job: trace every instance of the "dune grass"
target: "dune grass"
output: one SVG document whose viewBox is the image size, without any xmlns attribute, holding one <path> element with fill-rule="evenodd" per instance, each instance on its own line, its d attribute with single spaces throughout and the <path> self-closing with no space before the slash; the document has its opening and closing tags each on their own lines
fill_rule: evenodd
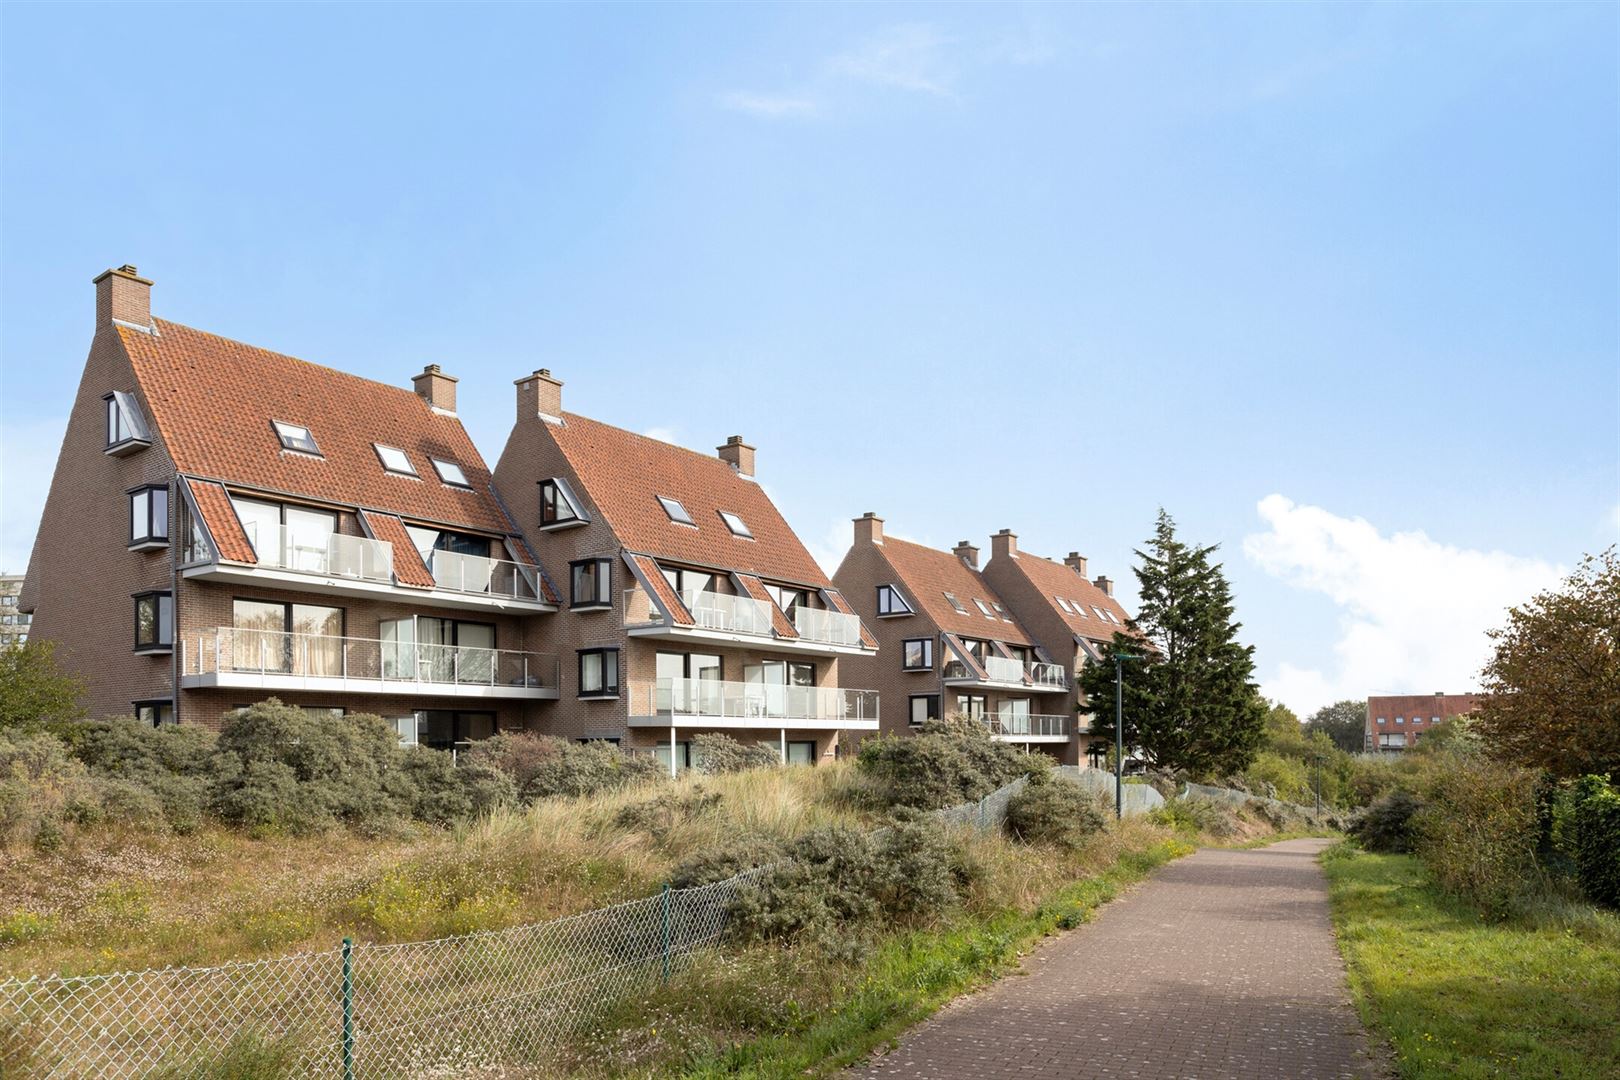
<svg viewBox="0 0 1620 1080">
<path fill-rule="evenodd" d="M 1339 941 L 1348 962 L 1352 991 L 1365 1022 L 1392 1042 L 1402 1078 L 1558 1077 L 1593 1078 L 1620 1076 L 1620 918 L 1596 911 L 1550 910 L 1499 923 L 1486 920 L 1478 909 L 1438 889 L 1419 860 L 1410 856 L 1369 854 L 1346 844 L 1324 854 Z"/>
</svg>

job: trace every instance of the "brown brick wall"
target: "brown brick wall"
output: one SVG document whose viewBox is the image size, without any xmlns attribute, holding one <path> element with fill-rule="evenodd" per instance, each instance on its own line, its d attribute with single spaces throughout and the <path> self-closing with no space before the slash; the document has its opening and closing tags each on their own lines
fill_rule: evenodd
<svg viewBox="0 0 1620 1080">
<path fill-rule="evenodd" d="M 1008 558 L 997 554 L 984 566 L 983 575 L 1022 626 L 1048 654 L 1053 662 L 1064 665 L 1072 692 L 1065 696 L 1051 695 L 1052 708 L 1037 711 L 1066 712 L 1078 724 L 1081 715 L 1077 708 L 1081 701 L 1077 677 L 1081 662 L 1088 662 L 1075 644 L 1073 632 L 1054 605 L 1051 597 L 1047 596 Z M 1077 730 L 1062 754 L 1064 764 L 1085 764 L 1090 738 Z M 1025 552 L 1019 558 L 1035 558 Z"/>
<path fill-rule="evenodd" d="M 1377 749 L 1377 735 L 1405 733 L 1408 748 L 1425 732 L 1437 727 L 1434 718 L 1439 717 L 1441 723 L 1453 717 L 1471 712 L 1478 708 L 1482 694 L 1436 694 L 1374 696 L 1368 698 L 1364 729 L 1368 749 Z M 1381 726 L 1376 722 L 1379 716 L 1386 720 Z M 1397 716 L 1404 722 L 1396 724 Z"/>
</svg>

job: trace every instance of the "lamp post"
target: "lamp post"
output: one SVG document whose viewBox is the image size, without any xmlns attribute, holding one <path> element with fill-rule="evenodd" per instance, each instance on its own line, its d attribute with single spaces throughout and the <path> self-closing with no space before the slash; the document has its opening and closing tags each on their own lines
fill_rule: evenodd
<svg viewBox="0 0 1620 1080">
<path fill-rule="evenodd" d="M 1124 660 L 1135 660 L 1141 658 L 1136 655 L 1116 652 L 1114 657 L 1116 669 L 1116 709 L 1115 718 L 1116 740 L 1116 819 L 1122 819 L 1123 813 L 1123 683 L 1122 665 Z"/>
</svg>

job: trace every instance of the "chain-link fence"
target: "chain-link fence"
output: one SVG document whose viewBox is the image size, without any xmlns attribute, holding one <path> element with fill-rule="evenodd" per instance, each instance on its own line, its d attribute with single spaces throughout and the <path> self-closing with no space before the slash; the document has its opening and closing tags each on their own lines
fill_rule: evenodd
<svg viewBox="0 0 1620 1080">
<path fill-rule="evenodd" d="M 711 885 L 677 890 L 544 923 L 430 941 L 389 945 L 354 944 L 329 951 L 201 968 L 182 968 L 78 977 L 54 976 L 0 981 L 0 1076 L 98 1079 L 186 1075 L 228 1062 L 274 1059 L 294 1076 L 374 1078 L 456 1074 L 480 1068 L 538 1063 L 576 1027 L 638 988 L 666 979 L 687 955 L 719 941 L 738 891 L 762 873 L 755 869 Z"/>
</svg>

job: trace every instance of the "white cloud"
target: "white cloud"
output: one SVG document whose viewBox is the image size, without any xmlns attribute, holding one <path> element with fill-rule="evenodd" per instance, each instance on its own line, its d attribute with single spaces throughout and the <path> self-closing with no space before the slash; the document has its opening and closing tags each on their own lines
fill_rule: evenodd
<svg viewBox="0 0 1620 1080">
<path fill-rule="evenodd" d="M 742 91 L 735 91 L 718 96 L 718 101 L 722 108 L 768 118 L 804 117 L 815 114 L 819 108 L 818 103 L 809 97 L 778 94 L 765 94 Z"/>
<path fill-rule="evenodd" d="M 680 445 L 675 429 L 662 426 L 655 426 L 640 432 L 643 436 L 676 445 Z"/>
<path fill-rule="evenodd" d="M 916 92 L 948 96 L 956 75 L 955 67 L 948 54 L 949 39 L 930 24 L 912 23 L 892 26 L 867 37 L 852 48 L 831 58 L 827 64 L 829 71 L 841 77 Z"/>
<path fill-rule="evenodd" d="M 1392 692 L 1460 691 L 1474 688 L 1490 647 L 1484 632 L 1502 622 L 1507 608 L 1554 584 L 1565 572 L 1558 566 L 1497 551 L 1464 549 L 1438 542 L 1421 531 L 1384 535 L 1363 518 L 1347 518 L 1273 494 L 1261 500 L 1256 509 L 1269 529 L 1244 538 L 1244 554 L 1266 572 L 1296 588 L 1324 594 L 1341 609 L 1340 632 L 1331 663 L 1299 664 L 1282 661 L 1262 681 L 1262 692 L 1304 714 L 1335 700 Z"/>
<path fill-rule="evenodd" d="M 26 568 L 66 427 L 66 417 L 25 423 L 7 423 L 0 431 L 0 571 L 19 574 Z"/>
</svg>

